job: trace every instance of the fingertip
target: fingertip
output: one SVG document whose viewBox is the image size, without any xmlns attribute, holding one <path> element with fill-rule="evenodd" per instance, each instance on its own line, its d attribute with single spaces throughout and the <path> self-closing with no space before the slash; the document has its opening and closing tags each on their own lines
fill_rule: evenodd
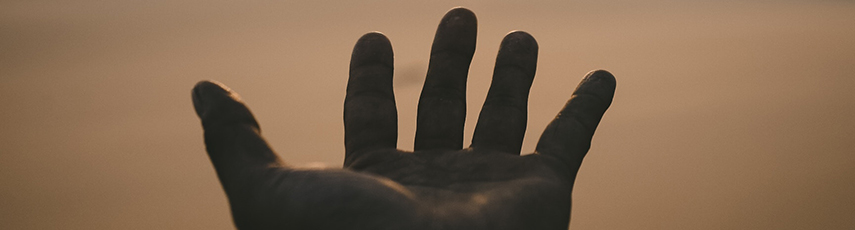
<svg viewBox="0 0 855 230">
<path fill-rule="evenodd" d="M 600 69 L 596 69 L 598 70 L 593 70 L 586 74 L 585 80 L 591 80 L 602 81 L 614 84 L 616 83 L 616 80 L 613 74 L 606 70 Z"/>
<path fill-rule="evenodd" d="M 514 30 L 505 35 L 504 39 L 502 41 L 502 47 L 506 47 L 508 50 L 517 54 L 537 54 L 538 49 L 538 45 L 536 39 L 532 35 L 527 32 L 518 30 Z"/>
<path fill-rule="evenodd" d="M 446 13 L 441 22 L 450 25 L 477 25 L 477 18 L 474 12 L 462 6 L 458 6 L 451 9 Z"/>
<path fill-rule="evenodd" d="M 582 81 L 577 87 L 574 94 L 592 94 L 597 96 L 605 100 L 610 103 L 614 95 L 615 90 L 616 86 L 616 79 L 613 74 L 605 70 L 599 69 L 588 72 L 585 77 Z"/>
<path fill-rule="evenodd" d="M 192 96 L 195 110 L 197 114 L 202 121 L 204 126 L 216 124 L 223 124 L 233 122 L 250 124 L 256 127 L 258 126 L 249 110 L 243 103 L 239 95 L 228 87 L 219 82 L 210 80 L 205 80 L 197 83 L 192 90 Z"/>
<path fill-rule="evenodd" d="M 393 53 L 390 40 L 382 33 L 377 31 L 373 31 L 365 34 L 360 37 L 354 47 L 351 59 L 351 68 L 357 67 L 367 63 L 381 63 L 390 67 L 393 65 Z"/>
<path fill-rule="evenodd" d="M 591 71 L 586 75 L 581 84 L 584 85 L 595 85 L 599 88 L 606 89 L 613 92 L 616 86 L 616 79 L 613 74 L 605 70 L 600 69 Z"/>
<path fill-rule="evenodd" d="M 532 79 L 536 70 L 538 51 L 538 46 L 536 41 L 532 35 L 524 31 L 510 31 L 502 40 L 496 61 L 496 71 L 509 67 L 518 68 L 529 74 Z"/>
<path fill-rule="evenodd" d="M 528 44 L 532 44 L 536 45 L 537 43 L 535 38 L 529 33 L 525 31 L 519 30 L 512 30 L 506 34 L 504 39 L 507 41 L 519 42 L 523 42 Z"/>
<path fill-rule="evenodd" d="M 469 14 L 474 16 L 474 12 L 463 6 L 457 6 L 452 8 L 446 13 L 448 14 L 453 13 L 451 12 L 462 14 Z"/>
<path fill-rule="evenodd" d="M 224 84 L 217 81 L 211 80 L 202 80 L 195 84 L 193 91 L 198 94 L 210 92 L 226 93 L 227 94 L 232 92 L 232 90 Z"/>
<path fill-rule="evenodd" d="M 438 26 L 430 54 L 449 52 L 459 54 L 465 56 L 471 56 L 474 54 L 477 34 L 477 19 L 474 13 L 466 8 L 457 7 L 448 11 L 441 20 Z"/>
<path fill-rule="evenodd" d="M 192 99 L 194 104 L 194 108 L 197 114 L 200 118 L 204 118 L 204 116 L 209 109 L 211 105 L 213 100 L 215 100 L 218 95 L 227 95 L 231 94 L 231 90 L 226 86 L 219 82 L 211 80 L 204 80 L 195 84 L 192 91 Z"/>
<path fill-rule="evenodd" d="M 387 37 L 382 32 L 378 31 L 373 31 L 366 33 L 359 38 L 358 43 L 361 43 L 369 41 L 380 41 L 380 42 L 384 41 L 388 42 L 389 41 Z"/>
</svg>

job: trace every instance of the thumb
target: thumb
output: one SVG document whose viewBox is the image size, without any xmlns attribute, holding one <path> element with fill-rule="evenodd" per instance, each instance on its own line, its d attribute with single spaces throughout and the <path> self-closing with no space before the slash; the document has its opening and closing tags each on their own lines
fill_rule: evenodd
<svg viewBox="0 0 855 230">
<path fill-rule="evenodd" d="M 192 92 L 193 103 L 197 114 L 201 119 L 204 132 L 205 143 L 208 154 L 227 193 L 234 187 L 242 187 L 238 184 L 247 182 L 261 170 L 275 166 L 281 166 L 279 159 L 260 134 L 259 126 L 252 114 L 236 93 L 221 83 L 210 81 L 202 81 L 197 83 Z"/>
</svg>

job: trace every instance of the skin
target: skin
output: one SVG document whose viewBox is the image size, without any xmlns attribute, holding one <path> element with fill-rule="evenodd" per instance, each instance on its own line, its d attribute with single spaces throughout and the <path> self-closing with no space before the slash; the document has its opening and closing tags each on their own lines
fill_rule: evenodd
<svg viewBox="0 0 855 230">
<path fill-rule="evenodd" d="M 568 229 L 572 189 L 577 172 L 589 148 L 594 131 L 613 99 L 616 79 L 608 72 L 600 70 L 590 72 L 577 87 L 566 105 L 544 131 L 534 153 L 520 156 L 520 151 L 526 126 L 528 93 L 536 70 L 538 46 L 531 34 L 518 31 L 507 34 L 501 44 L 491 86 L 479 117 L 470 147 L 463 148 L 466 78 L 475 48 L 477 23 L 474 13 L 464 8 L 456 8 L 449 11 L 441 21 L 432 47 L 428 72 L 419 102 L 415 148 L 412 152 L 397 149 L 397 114 L 392 85 L 393 55 L 390 41 L 381 33 L 367 33 L 358 40 L 353 50 L 344 108 L 345 140 L 345 160 L 343 169 L 306 170 L 290 167 L 282 162 L 262 137 L 257 121 L 236 93 L 220 83 L 209 81 L 199 82 L 193 90 L 193 103 L 203 125 L 206 147 L 229 201 L 235 224 L 240 229 Z"/>
</svg>

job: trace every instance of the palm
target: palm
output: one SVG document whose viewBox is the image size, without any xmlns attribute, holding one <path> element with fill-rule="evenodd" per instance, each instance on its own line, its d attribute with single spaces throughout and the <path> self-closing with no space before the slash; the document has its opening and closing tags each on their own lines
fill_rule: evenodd
<svg viewBox="0 0 855 230">
<path fill-rule="evenodd" d="M 401 185 L 408 192 L 412 194 L 419 207 L 428 211 L 429 219 L 441 226 L 428 229 L 555 229 L 566 228 L 569 216 L 571 180 L 554 165 L 548 165 L 555 159 L 546 159 L 541 155 L 517 156 L 499 152 L 488 153 L 472 149 L 457 151 L 448 151 L 405 153 L 399 152 L 388 154 L 384 163 L 353 166 L 351 169 L 369 173 L 387 178 Z"/>
<path fill-rule="evenodd" d="M 221 84 L 202 81 L 194 89 L 194 104 L 203 124 L 207 149 L 229 199 L 236 225 L 242 229 L 566 229 L 569 220 L 571 192 L 576 173 L 589 147 L 594 130 L 611 101 L 614 90 L 614 78 L 606 71 L 592 71 L 577 88 L 568 104 L 547 128 L 533 154 L 519 155 L 525 128 L 528 92 L 533 79 L 537 60 L 537 42 L 524 31 L 507 34 L 501 45 L 491 87 L 481 112 L 471 146 L 467 149 L 462 146 L 466 77 L 475 46 L 476 20 L 471 11 L 457 7 L 449 12 L 440 23 L 431 53 L 431 62 L 420 101 L 414 153 L 397 150 L 397 115 L 392 88 L 392 50 L 388 39 L 380 33 L 367 33 L 357 43 L 353 52 L 345 106 L 345 170 L 301 170 L 284 165 L 261 137 L 257 122 L 236 94 Z"/>
</svg>

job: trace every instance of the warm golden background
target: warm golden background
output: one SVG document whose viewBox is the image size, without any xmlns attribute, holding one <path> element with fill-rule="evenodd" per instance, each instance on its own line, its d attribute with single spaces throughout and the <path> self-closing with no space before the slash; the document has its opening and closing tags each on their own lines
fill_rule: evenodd
<svg viewBox="0 0 855 230">
<path fill-rule="evenodd" d="M 487 89 L 499 40 L 510 30 L 525 30 L 536 36 L 540 45 L 539 69 L 531 94 L 529 130 L 523 150 L 532 151 L 538 136 L 588 70 L 607 68 L 618 77 L 618 92 L 595 137 L 594 144 L 580 172 L 574 195 L 571 229 L 855 229 L 855 24 L 855 1 L 763 1 L 546 1 L 531 3 L 464 1 L 432 1 L 423 4 L 392 1 L 240 1 L 6 1 L 0 2 L 0 229 L 233 229 L 226 199 L 204 150 L 201 126 L 192 109 L 189 89 L 201 79 L 218 79 L 240 92 L 256 114 L 270 143 L 286 161 L 296 165 L 323 164 L 339 167 L 343 153 L 342 107 L 351 47 L 362 33 L 377 30 L 391 38 L 396 54 L 396 88 L 400 120 L 400 148 L 412 148 L 416 105 L 436 24 L 447 10 L 460 4 L 475 11 L 480 21 L 478 47 L 470 72 L 467 144 Z"/>
</svg>

